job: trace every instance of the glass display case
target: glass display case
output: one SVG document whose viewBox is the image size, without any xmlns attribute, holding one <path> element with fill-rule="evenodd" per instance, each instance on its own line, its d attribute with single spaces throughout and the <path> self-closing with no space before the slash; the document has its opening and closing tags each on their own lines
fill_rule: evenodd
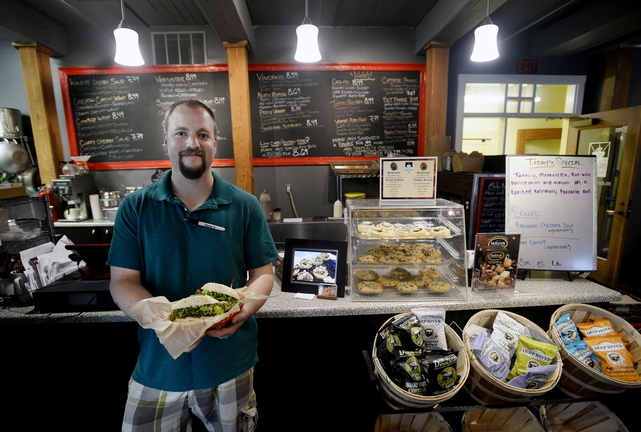
<svg viewBox="0 0 641 432">
<path fill-rule="evenodd" d="M 439 198 L 434 206 L 398 205 L 381 204 L 379 200 L 357 199 L 347 200 L 349 245 L 349 281 L 352 301 L 430 301 L 467 300 L 469 290 L 467 282 L 464 209 L 462 205 Z"/>
</svg>

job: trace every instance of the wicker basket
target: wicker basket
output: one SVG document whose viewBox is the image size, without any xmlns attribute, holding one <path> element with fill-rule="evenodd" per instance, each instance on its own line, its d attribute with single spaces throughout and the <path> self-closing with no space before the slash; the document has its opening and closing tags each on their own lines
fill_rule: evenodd
<svg viewBox="0 0 641 432">
<path fill-rule="evenodd" d="M 563 365 L 560 354 L 557 353 L 552 363 L 558 365 L 555 371 L 539 389 L 522 389 L 511 386 L 490 374 L 476 358 L 472 352 L 469 340 L 464 336 L 466 350 L 470 359 L 470 375 L 464 386 L 473 399 L 482 404 L 488 405 L 519 402 L 541 395 L 551 390 L 559 381 Z M 465 327 L 463 334 L 467 335 L 470 324 L 475 324 L 489 329 L 493 327 L 494 320 L 499 310 L 485 310 L 477 313 L 471 317 Z M 523 325 L 530 325 L 545 335 L 545 331 L 535 324 L 522 316 L 506 311 L 501 311 Z"/>
<path fill-rule="evenodd" d="M 411 408 L 430 408 L 451 398 L 461 389 L 469 374 L 469 356 L 460 338 L 452 328 L 444 323 L 445 334 L 448 348 L 458 352 L 457 367 L 457 374 L 460 378 L 458 383 L 449 391 L 443 394 L 436 396 L 422 396 L 413 394 L 397 386 L 387 375 L 377 355 L 377 349 L 378 333 L 374 340 L 372 355 L 374 366 L 374 372 L 378 379 L 383 392 L 383 398 L 392 408 L 401 410 Z M 380 329 L 384 328 L 392 321 L 404 315 L 400 314 L 389 319 L 382 325 Z"/>
<path fill-rule="evenodd" d="M 612 378 L 589 367 L 567 351 L 555 327 L 555 323 L 564 313 L 569 313 L 572 320 L 576 323 L 591 322 L 601 318 L 608 318 L 617 333 L 621 333 L 629 351 L 635 360 L 641 360 L 641 336 L 637 330 L 620 317 L 608 311 L 594 306 L 582 304 L 570 304 L 561 307 L 555 311 L 550 320 L 550 328 L 548 333 L 552 340 L 560 346 L 565 366 L 559 384 L 560 390 L 573 397 L 593 397 L 602 394 L 616 394 L 632 388 L 641 388 L 641 381 L 635 382 L 625 381 Z M 635 368 L 641 374 L 641 364 L 637 362 Z"/>
<path fill-rule="evenodd" d="M 432 413 L 410 414 L 382 414 L 378 416 L 375 428 L 375 432 L 452 432 L 452 428 L 438 412 L 430 412 Z"/>
<path fill-rule="evenodd" d="M 576 432 L 580 431 L 587 432 L 600 432 L 604 431 L 611 432 L 628 432 L 628 430 L 619 418 L 613 412 L 600 402 L 596 401 L 584 402 L 567 403 L 551 405 L 542 405 L 539 409 L 539 414 L 541 423 L 548 432 Z"/>
<path fill-rule="evenodd" d="M 525 407 L 513 407 L 511 408 L 489 409 L 469 410 L 465 412 L 462 418 L 462 432 L 545 432 L 544 428 L 533 413 Z"/>
</svg>

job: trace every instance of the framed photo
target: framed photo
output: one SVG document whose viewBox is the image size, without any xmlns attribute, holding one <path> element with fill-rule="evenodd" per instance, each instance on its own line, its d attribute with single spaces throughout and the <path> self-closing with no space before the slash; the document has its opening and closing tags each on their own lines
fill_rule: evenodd
<svg viewBox="0 0 641 432">
<path fill-rule="evenodd" d="M 325 297 L 344 297 L 347 256 L 347 242 L 305 239 L 293 239 L 287 238 L 285 244 L 285 255 L 283 268 L 282 291 L 313 294 Z"/>
</svg>

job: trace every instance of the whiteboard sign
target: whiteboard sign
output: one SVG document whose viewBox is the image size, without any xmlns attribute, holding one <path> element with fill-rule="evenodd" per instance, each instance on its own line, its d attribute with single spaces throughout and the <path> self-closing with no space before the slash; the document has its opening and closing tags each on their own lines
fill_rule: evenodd
<svg viewBox="0 0 641 432">
<path fill-rule="evenodd" d="M 597 233 L 596 210 L 596 158 L 592 156 L 547 156 L 519 155 L 506 157 L 506 232 L 521 234 L 521 243 L 519 255 L 519 268 L 534 270 L 580 271 L 596 271 L 596 237 Z"/>
</svg>

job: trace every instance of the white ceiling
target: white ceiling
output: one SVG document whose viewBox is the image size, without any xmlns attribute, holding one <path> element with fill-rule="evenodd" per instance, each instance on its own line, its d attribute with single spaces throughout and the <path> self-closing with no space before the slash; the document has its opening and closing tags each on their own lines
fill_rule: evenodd
<svg viewBox="0 0 641 432">
<path fill-rule="evenodd" d="M 506 40 L 525 31 L 532 36 L 532 56 L 561 56 L 606 49 L 611 47 L 641 43 L 641 0 L 490 0 L 490 17 L 501 29 L 499 39 Z M 415 34 L 415 50 L 418 55 L 424 46 L 431 41 L 453 43 L 480 24 L 486 13 L 486 0 L 308 0 L 308 15 L 312 22 L 320 27 L 400 27 L 413 29 Z M 223 41 L 247 40 L 252 44 L 256 26 L 295 26 L 301 23 L 305 15 L 305 0 L 125 0 L 125 13 L 128 24 L 135 28 L 142 27 L 201 25 L 211 26 Z M 0 0 L 0 36 L 15 42 L 36 42 L 50 47 L 59 55 L 64 55 L 66 48 L 66 30 L 73 26 L 91 26 L 109 34 L 121 20 L 120 0 Z"/>
</svg>

